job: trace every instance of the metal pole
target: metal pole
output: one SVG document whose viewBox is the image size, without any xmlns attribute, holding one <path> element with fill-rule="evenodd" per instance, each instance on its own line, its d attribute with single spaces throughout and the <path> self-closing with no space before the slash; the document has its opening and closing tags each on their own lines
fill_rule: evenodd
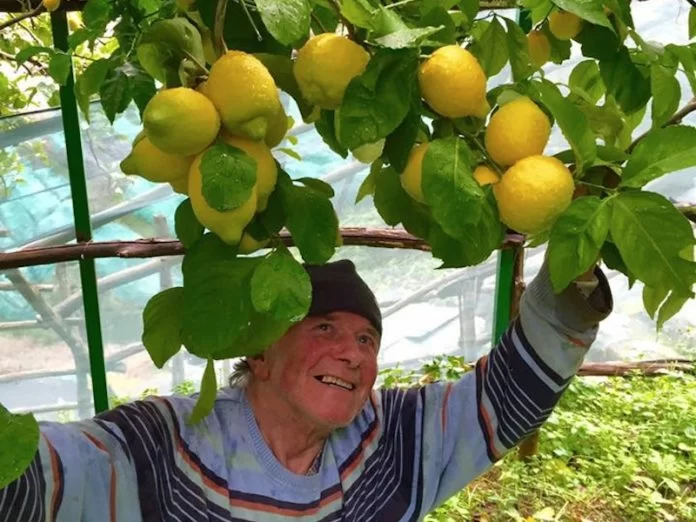
<svg viewBox="0 0 696 522">
<path fill-rule="evenodd" d="M 498 257 L 495 296 L 494 317 L 492 337 L 492 344 L 495 346 L 503 335 L 510 322 L 511 316 L 511 304 L 513 288 L 513 276 L 514 264 L 516 249 L 499 249 Z"/>
<path fill-rule="evenodd" d="M 61 114 L 64 131 L 76 237 L 78 242 L 86 242 L 92 240 L 92 235 L 87 190 L 85 178 L 77 104 L 74 94 L 74 75 L 71 67 L 66 84 L 60 87 Z M 95 267 L 94 259 L 80 259 L 79 263 L 85 316 L 93 396 L 95 411 L 100 412 L 108 409 L 108 398 L 99 306 Z M 68 28 L 66 10 L 60 9 L 51 14 L 51 25 L 54 44 L 58 50 L 68 51 Z"/>
</svg>

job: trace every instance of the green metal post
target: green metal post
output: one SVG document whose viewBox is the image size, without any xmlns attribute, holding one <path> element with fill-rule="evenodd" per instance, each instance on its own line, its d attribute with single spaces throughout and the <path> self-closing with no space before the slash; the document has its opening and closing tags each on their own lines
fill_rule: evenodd
<svg viewBox="0 0 696 522">
<path fill-rule="evenodd" d="M 85 178 L 78 110 L 74 92 L 74 80 L 72 66 L 66 84 L 60 87 L 60 95 L 62 119 L 65 138 L 76 238 L 78 242 L 91 241 L 92 234 L 87 189 Z M 95 263 L 93 259 L 81 259 L 79 262 L 87 336 L 94 405 L 96 412 L 108 410 L 108 398 L 99 306 Z M 65 10 L 60 9 L 51 14 L 51 23 L 54 45 L 59 50 L 68 51 L 68 24 Z"/>
</svg>

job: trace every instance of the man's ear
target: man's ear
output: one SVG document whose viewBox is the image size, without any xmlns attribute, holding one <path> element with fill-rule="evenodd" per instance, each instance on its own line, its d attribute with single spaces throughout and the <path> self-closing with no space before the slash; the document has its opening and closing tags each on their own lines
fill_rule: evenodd
<svg viewBox="0 0 696 522">
<path fill-rule="evenodd" d="M 270 375 L 270 369 L 266 358 L 263 353 L 253 356 L 247 357 L 247 361 L 252 372 L 255 378 L 262 380 L 266 380 Z"/>
</svg>

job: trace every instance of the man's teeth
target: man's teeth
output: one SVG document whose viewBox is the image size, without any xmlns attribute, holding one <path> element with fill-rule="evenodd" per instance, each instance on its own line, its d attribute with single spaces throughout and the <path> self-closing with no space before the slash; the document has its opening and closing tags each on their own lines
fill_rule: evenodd
<svg viewBox="0 0 696 522">
<path fill-rule="evenodd" d="M 348 390 L 354 390 L 354 385 L 348 382 L 336 377 L 327 375 L 321 377 L 321 382 L 327 384 L 332 384 Z"/>
</svg>

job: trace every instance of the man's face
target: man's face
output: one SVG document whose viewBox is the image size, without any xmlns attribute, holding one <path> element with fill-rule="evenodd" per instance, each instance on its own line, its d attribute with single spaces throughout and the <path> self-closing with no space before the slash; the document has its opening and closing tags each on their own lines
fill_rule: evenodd
<svg viewBox="0 0 696 522">
<path fill-rule="evenodd" d="M 274 392 L 298 415 L 315 424 L 321 429 L 332 429 L 349 424 L 361 409 L 368 398 L 377 376 L 377 357 L 380 339 L 377 332 L 368 320 L 356 314 L 345 312 L 338 312 L 320 317 L 308 317 L 290 329 L 283 338 L 265 352 L 257 374 L 264 382 L 260 385 L 272 387 Z"/>
</svg>

